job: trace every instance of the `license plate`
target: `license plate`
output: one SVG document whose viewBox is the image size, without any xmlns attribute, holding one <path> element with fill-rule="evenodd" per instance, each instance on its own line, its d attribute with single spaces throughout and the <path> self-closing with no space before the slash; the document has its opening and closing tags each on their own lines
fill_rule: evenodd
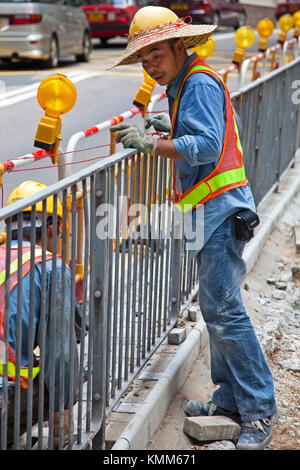
<svg viewBox="0 0 300 470">
<path fill-rule="evenodd" d="M 96 14 L 93 13 L 89 14 L 89 21 L 92 23 L 103 22 L 104 20 L 104 14 Z"/>
<path fill-rule="evenodd" d="M 173 10 L 187 10 L 188 8 L 188 4 L 184 4 L 186 3 L 182 4 L 171 4 L 170 8 Z"/>
</svg>

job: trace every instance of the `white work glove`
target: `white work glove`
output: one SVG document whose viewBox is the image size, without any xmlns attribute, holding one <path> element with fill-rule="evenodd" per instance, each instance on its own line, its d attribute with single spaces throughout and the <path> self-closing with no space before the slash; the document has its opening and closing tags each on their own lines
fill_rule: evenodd
<svg viewBox="0 0 300 470">
<path fill-rule="evenodd" d="M 158 113 L 160 114 L 156 114 L 151 117 L 145 119 L 146 123 L 145 128 L 149 129 L 152 125 L 156 131 L 166 132 L 170 132 L 171 130 L 171 121 L 169 115 L 166 113 Z"/>
<path fill-rule="evenodd" d="M 117 131 L 116 140 L 117 143 L 122 143 L 124 148 L 133 148 L 137 149 L 141 152 L 150 154 L 151 155 L 155 155 L 155 151 L 156 147 L 157 139 L 152 136 L 145 135 L 137 126 L 123 124 L 119 124 L 111 127 L 110 130 L 114 132 Z"/>
</svg>

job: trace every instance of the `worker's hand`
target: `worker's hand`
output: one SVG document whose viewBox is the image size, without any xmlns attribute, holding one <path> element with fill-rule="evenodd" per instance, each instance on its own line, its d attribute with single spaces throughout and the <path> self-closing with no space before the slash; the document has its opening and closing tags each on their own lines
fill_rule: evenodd
<svg viewBox="0 0 300 470">
<path fill-rule="evenodd" d="M 157 139 L 152 136 L 145 135 L 140 129 L 135 126 L 123 124 L 119 124 L 111 127 L 110 130 L 113 132 L 117 131 L 116 140 L 117 143 L 122 143 L 124 148 L 133 148 L 138 149 L 140 152 L 147 153 L 153 156 L 155 153 Z"/>
<path fill-rule="evenodd" d="M 156 131 L 166 132 L 170 132 L 171 130 L 171 121 L 169 115 L 166 113 L 158 113 L 160 114 L 156 114 L 151 117 L 145 119 L 146 123 L 145 128 L 149 129 L 152 125 Z"/>
</svg>

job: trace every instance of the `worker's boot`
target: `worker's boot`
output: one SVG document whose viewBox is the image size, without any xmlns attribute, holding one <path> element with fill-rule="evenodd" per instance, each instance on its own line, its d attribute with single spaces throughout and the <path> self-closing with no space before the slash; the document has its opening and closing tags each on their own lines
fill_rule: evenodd
<svg viewBox="0 0 300 470">
<path fill-rule="evenodd" d="M 273 435 L 273 425 L 278 421 L 279 417 L 279 410 L 277 409 L 271 416 L 259 420 L 255 420 L 250 422 L 242 422 L 241 433 L 236 446 L 236 450 L 262 450 L 271 442 Z"/>
</svg>

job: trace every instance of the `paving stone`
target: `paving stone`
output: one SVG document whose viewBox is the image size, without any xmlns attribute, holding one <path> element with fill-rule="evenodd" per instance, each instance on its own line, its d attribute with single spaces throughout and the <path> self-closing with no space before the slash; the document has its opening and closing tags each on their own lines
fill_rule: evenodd
<svg viewBox="0 0 300 470">
<path fill-rule="evenodd" d="M 186 330 L 182 328 L 174 328 L 168 335 L 168 343 L 171 344 L 181 344 L 186 338 Z"/>
<path fill-rule="evenodd" d="M 238 439 L 240 432 L 240 426 L 229 418 L 221 416 L 204 416 L 199 417 L 191 417 L 185 418 L 184 425 L 184 432 L 189 436 L 199 441 L 208 441 L 225 440 Z"/>
<path fill-rule="evenodd" d="M 197 306 L 190 306 L 188 310 L 188 320 L 195 322 L 197 321 L 198 317 L 198 312 L 199 310 Z"/>
<path fill-rule="evenodd" d="M 136 413 L 136 412 L 140 406 L 140 403 L 133 403 L 121 402 L 116 409 L 117 412 L 120 413 L 132 413 L 132 414 Z"/>
</svg>

